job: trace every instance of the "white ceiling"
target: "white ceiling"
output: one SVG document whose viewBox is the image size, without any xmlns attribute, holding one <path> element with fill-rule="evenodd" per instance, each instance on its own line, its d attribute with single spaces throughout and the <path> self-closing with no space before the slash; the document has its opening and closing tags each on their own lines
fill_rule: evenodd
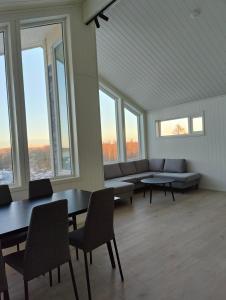
<svg viewBox="0 0 226 300">
<path fill-rule="evenodd" d="M 226 0 L 126 0 L 122 0 L 106 13 L 110 18 L 109 23 L 101 22 L 101 28 L 97 30 L 98 58 L 99 71 L 100 75 L 147 110 L 156 109 L 205 98 L 226 94 Z M 203 11 L 197 19 L 190 18 L 191 11 L 199 7 Z"/>
</svg>

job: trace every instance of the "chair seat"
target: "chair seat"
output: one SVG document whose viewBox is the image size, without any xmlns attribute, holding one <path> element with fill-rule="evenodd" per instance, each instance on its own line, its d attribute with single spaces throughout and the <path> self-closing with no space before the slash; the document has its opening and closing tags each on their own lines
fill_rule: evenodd
<svg viewBox="0 0 226 300">
<path fill-rule="evenodd" d="M 1 241 L 1 245 L 2 249 L 4 249 L 15 246 L 16 245 L 26 241 L 27 236 L 27 232 L 21 232 L 23 233 L 14 234 L 6 238 L 3 238 Z"/>
<path fill-rule="evenodd" d="M 69 233 L 69 243 L 73 246 L 80 249 L 84 249 L 84 227 L 83 227 L 79 229 Z"/>
<path fill-rule="evenodd" d="M 20 273 L 23 274 L 24 272 L 23 268 L 24 262 L 24 258 L 25 250 L 21 250 L 23 251 L 18 251 L 5 256 L 4 257 L 5 262 L 10 266 Z"/>
</svg>

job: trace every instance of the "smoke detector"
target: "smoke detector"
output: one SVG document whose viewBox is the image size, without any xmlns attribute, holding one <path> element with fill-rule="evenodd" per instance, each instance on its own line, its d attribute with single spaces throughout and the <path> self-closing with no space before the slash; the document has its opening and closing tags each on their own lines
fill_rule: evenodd
<svg viewBox="0 0 226 300">
<path fill-rule="evenodd" d="M 202 9 L 199 8 L 195 9 L 191 12 L 190 16 L 193 20 L 194 19 L 200 16 L 201 14 L 201 10 Z"/>
</svg>

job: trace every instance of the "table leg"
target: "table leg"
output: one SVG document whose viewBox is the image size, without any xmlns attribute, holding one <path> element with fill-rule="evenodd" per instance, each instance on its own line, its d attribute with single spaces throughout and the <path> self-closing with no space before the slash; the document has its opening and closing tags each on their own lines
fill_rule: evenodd
<svg viewBox="0 0 226 300">
<path fill-rule="evenodd" d="M 165 198 L 166 196 L 166 184 L 163 184 L 164 188 Z"/>
<path fill-rule="evenodd" d="M 152 187 L 150 185 L 150 205 L 152 202 Z"/>
<path fill-rule="evenodd" d="M 173 200 L 174 202 L 175 200 L 174 194 L 173 190 L 172 183 L 170 183 L 170 188 Z"/>
<path fill-rule="evenodd" d="M 74 231 L 77 230 L 77 220 L 76 215 L 73 215 L 72 217 L 73 223 L 73 227 Z M 78 248 L 76 248 L 76 259 L 79 260 L 79 257 Z"/>
</svg>

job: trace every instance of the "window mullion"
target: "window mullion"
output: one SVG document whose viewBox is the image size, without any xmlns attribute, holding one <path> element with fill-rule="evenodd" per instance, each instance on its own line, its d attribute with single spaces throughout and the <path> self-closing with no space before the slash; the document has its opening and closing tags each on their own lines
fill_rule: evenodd
<svg viewBox="0 0 226 300">
<path fill-rule="evenodd" d="M 119 127 L 118 125 L 119 133 L 119 138 L 120 156 L 120 160 L 122 161 L 126 161 L 126 143 L 125 126 L 124 108 L 124 107 L 122 99 L 119 99 L 118 104 L 118 121 Z"/>
<path fill-rule="evenodd" d="M 25 188 L 30 177 L 29 172 L 29 160 L 28 149 L 27 136 L 26 121 L 25 106 L 24 95 L 23 82 L 22 59 L 21 54 L 20 31 L 20 25 L 19 21 L 14 21 L 10 23 L 11 27 L 10 43 L 11 53 L 11 57 L 12 65 L 11 63 L 12 71 L 12 82 L 14 94 L 14 102 L 16 114 L 16 119 L 17 129 L 15 133 L 17 142 L 17 148 L 18 158 L 17 167 L 19 178 L 20 185 Z"/>
</svg>

